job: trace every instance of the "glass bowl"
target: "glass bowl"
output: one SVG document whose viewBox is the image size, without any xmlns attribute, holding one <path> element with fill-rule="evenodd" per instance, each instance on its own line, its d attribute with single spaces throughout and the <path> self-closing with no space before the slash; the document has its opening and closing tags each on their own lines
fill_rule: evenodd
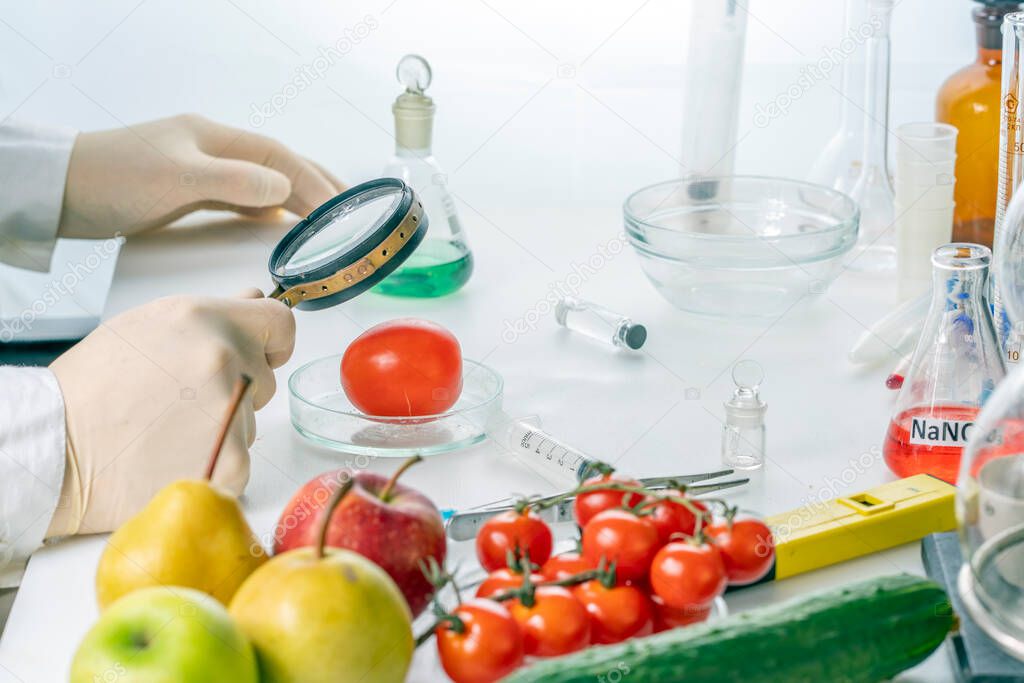
<svg viewBox="0 0 1024 683">
<path fill-rule="evenodd" d="M 288 381 L 291 419 L 296 430 L 311 441 L 335 450 L 380 457 L 407 457 L 414 454 L 429 456 L 470 446 L 486 438 L 485 427 L 490 419 L 501 410 L 503 381 L 499 374 L 488 366 L 463 358 L 463 389 L 455 405 L 445 413 L 427 416 L 399 417 L 366 415 L 354 407 L 345 394 L 340 383 L 341 354 L 318 359 L 304 365 L 293 372 Z"/>
<path fill-rule="evenodd" d="M 859 224 L 859 208 L 849 196 L 821 185 L 777 178 L 749 176 L 727 176 L 663 182 L 637 190 L 626 199 L 623 208 L 626 235 L 639 257 L 643 271 L 661 295 L 680 310 L 719 317 L 778 317 L 802 299 L 823 293 L 840 270 L 842 259 L 856 244 Z"/>
</svg>

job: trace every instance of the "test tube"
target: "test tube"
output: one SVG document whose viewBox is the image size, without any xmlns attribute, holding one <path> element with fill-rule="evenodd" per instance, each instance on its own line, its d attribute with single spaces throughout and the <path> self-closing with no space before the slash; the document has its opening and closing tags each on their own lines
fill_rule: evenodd
<svg viewBox="0 0 1024 683">
<path fill-rule="evenodd" d="M 634 322 L 628 317 L 610 310 L 594 303 L 569 296 L 561 296 L 555 306 L 555 316 L 558 323 L 568 329 L 619 348 L 637 350 L 643 346 L 647 338 L 647 332 L 645 326 Z"/>
</svg>

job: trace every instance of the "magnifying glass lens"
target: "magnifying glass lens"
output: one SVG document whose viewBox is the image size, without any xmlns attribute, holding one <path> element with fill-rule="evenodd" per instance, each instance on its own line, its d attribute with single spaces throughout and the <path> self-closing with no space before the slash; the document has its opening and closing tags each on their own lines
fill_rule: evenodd
<svg viewBox="0 0 1024 683">
<path fill-rule="evenodd" d="M 308 309 L 318 309 L 346 301 L 374 286 L 397 268 L 423 239 L 428 223 L 420 202 L 411 188 L 398 179 L 386 178 L 368 182 L 350 189 L 321 206 L 291 230 L 277 245 L 270 259 L 269 270 L 278 287 L 271 295 L 290 306 Z"/>
</svg>

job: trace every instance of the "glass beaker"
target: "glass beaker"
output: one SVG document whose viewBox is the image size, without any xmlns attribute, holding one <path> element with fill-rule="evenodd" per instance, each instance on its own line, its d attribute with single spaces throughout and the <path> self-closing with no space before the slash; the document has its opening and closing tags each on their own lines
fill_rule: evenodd
<svg viewBox="0 0 1024 683">
<path fill-rule="evenodd" d="M 978 413 L 1005 373 L 987 304 L 984 297 L 991 252 L 986 246 L 964 243 L 952 243 L 940 247 L 932 254 L 933 278 L 931 306 L 897 401 L 883 446 L 883 454 L 889 469 L 902 478 L 924 472 L 955 484 L 960 462 L 960 457 Z"/>
<path fill-rule="evenodd" d="M 468 281 L 473 269 L 473 258 L 452 197 L 447 186 L 447 175 L 432 154 L 432 132 L 435 107 L 433 100 L 424 93 L 433 78 L 427 61 L 418 55 L 406 55 L 399 63 L 396 76 L 406 90 L 395 101 L 392 108 L 395 121 L 396 152 L 383 169 L 382 176 L 399 178 L 412 187 L 420 198 L 429 221 L 429 229 L 426 237 L 409 258 L 392 274 L 373 290 L 383 294 L 414 297 L 438 297 L 457 291 Z"/>
<path fill-rule="evenodd" d="M 864 95 L 865 107 L 862 162 L 860 172 L 848 194 L 858 203 L 861 213 L 859 250 L 850 266 L 853 270 L 866 271 L 892 270 L 896 266 L 895 238 L 893 225 L 895 216 L 894 193 L 887 166 L 890 72 L 890 29 L 894 0 L 868 0 L 869 21 L 875 29 L 865 42 L 866 55 Z"/>
</svg>

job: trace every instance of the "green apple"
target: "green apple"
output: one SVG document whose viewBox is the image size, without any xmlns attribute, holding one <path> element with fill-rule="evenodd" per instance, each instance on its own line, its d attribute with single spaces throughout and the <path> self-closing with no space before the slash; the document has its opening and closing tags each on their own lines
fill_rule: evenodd
<svg viewBox="0 0 1024 683">
<path fill-rule="evenodd" d="M 106 610 L 81 643 L 72 662 L 70 683 L 93 683 L 97 681 L 116 681 L 120 683 L 259 683 L 259 673 L 253 648 L 221 604 L 210 596 L 193 589 L 180 587 L 152 587 L 138 590 L 116 601 Z"/>
</svg>

